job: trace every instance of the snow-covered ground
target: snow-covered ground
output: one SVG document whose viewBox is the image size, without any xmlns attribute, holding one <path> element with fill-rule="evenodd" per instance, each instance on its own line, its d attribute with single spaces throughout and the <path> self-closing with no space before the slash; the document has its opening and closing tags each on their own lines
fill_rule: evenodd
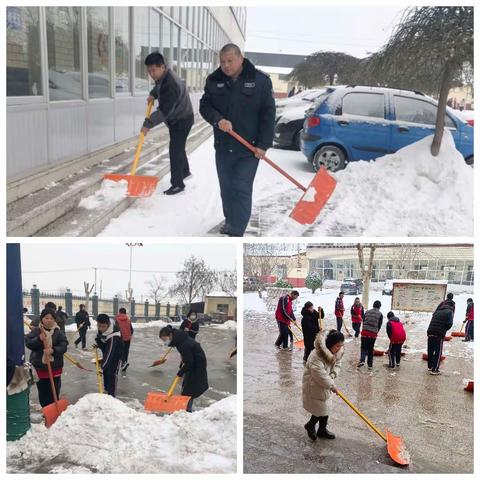
<svg viewBox="0 0 480 480">
<path fill-rule="evenodd" d="M 236 396 L 232 395 L 200 411 L 192 413 L 178 412 L 164 416 L 141 412 L 131 408 L 119 400 L 107 395 L 87 394 L 64 412 L 49 430 L 42 424 L 36 424 L 21 440 L 7 443 L 8 472 L 13 473 L 29 471 L 29 467 L 42 465 L 42 473 L 125 473 L 129 474 L 148 473 L 236 473 L 236 415 L 237 405 Z"/>
<path fill-rule="evenodd" d="M 260 162 L 255 182 L 252 221 L 245 236 L 340 236 L 344 235 L 375 236 L 473 236 L 473 171 L 455 148 L 451 134 L 446 130 L 440 154 L 433 158 L 430 153 L 431 136 L 375 161 L 352 162 L 342 171 L 333 174 L 337 181 L 337 187 L 313 226 L 301 226 L 287 216 L 303 193 L 264 162 Z M 186 183 L 185 193 L 170 197 L 163 195 L 163 191 L 169 187 L 169 175 L 161 181 L 153 197 L 137 200 L 135 204 L 108 225 L 100 236 L 121 236 L 130 231 L 142 236 L 186 236 L 205 235 L 223 220 L 212 136 L 189 156 L 193 178 Z M 267 155 L 306 187 L 315 175 L 301 152 L 270 149 Z M 119 191 L 109 186 L 102 193 L 84 201 L 89 205 L 98 205 L 99 201 L 110 201 L 109 195 L 116 196 Z"/>
</svg>

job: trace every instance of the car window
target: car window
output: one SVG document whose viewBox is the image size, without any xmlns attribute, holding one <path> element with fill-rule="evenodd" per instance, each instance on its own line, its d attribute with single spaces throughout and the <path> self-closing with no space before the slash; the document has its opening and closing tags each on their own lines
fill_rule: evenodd
<svg viewBox="0 0 480 480">
<path fill-rule="evenodd" d="M 395 111 L 397 120 L 428 125 L 435 125 L 437 112 L 437 107 L 428 102 L 419 99 L 400 96 L 394 96 L 395 104 Z M 445 126 L 451 128 L 456 128 L 456 127 L 451 118 L 447 115 L 445 115 Z"/>
<path fill-rule="evenodd" d="M 366 116 L 378 118 L 384 118 L 385 114 L 384 103 L 384 94 L 366 93 L 357 92 L 359 93 L 350 93 L 344 96 L 342 102 L 342 114 L 346 114 Z"/>
</svg>

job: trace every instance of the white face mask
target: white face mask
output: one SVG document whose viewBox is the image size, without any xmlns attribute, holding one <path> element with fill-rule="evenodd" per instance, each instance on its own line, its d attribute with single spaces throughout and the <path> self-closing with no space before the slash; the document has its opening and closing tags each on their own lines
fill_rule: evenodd
<svg viewBox="0 0 480 480">
<path fill-rule="evenodd" d="M 169 339 L 163 340 L 165 339 L 159 339 L 161 340 L 161 344 L 164 346 L 168 346 L 171 340 Z"/>
</svg>

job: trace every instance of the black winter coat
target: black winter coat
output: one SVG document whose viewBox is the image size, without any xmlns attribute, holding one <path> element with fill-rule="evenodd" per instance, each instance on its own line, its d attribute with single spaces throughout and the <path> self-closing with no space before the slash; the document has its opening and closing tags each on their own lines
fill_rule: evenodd
<svg viewBox="0 0 480 480">
<path fill-rule="evenodd" d="M 36 327 L 28 333 L 25 338 L 25 346 L 31 350 L 30 358 L 30 362 L 36 369 L 47 370 L 47 365 L 42 362 L 43 353 L 44 347 L 43 343 L 39 338 L 41 331 L 40 327 Z M 63 357 L 64 353 L 67 351 L 68 341 L 64 333 L 60 329 L 56 328 L 52 336 L 53 358 L 54 359 L 51 363 L 52 369 L 57 369 L 62 368 L 64 364 Z"/>
<path fill-rule="evenodd" d="M 82 330 L 87 330 L 91 325 L 88 313 L 86 310 L 80 310 L 76 313 L 75 317 L 75 321 L 78 329 L 79 326 L 80 328 L 80 324 L 84 324 L 81 329 Z"/>
<path fill-rule="evenodd" d="M 112 330 L 108 331 L 104 334 L 99 332 L 95 338 L 95 342 L 102 352 L 103 357 L 102 359 L 101 366 L 103 371 L 115 371 L 118 367 L 122 358 L 123 346 L 123 342 L 120 331 L 117 325 L 114 325 Z"/>
<path fill-rule="evenodd" d="M 301 323 L 304 341 L 305 347 L 313 351 L 314 345 L 314 341 L 316 336 L 320 330 L 319 325 L 319 313 L 315 309 L 312 313 L 304 307 L 301 312 L 302 318 Z M 321 310 L 322 318 L 324 318 L 324 313 L 322 308 Z"/>
<path fill-rule="evenodd" d="M 183 321 L 179 328 L 183 331 L 187 328 L 189 329 L 187 333 L 191 338 L 195 339 L 195 338 L 199 331 L 199 323 L 198 321 L 192 322 L 187 318 L 183 320 Z"/>
<path fill-rule="evenodd" d="M 62 310 L 62 311 L 57 310 L 56 313 L 56 322 L 57 324 L 64 333 L 65 333 L 65 329 L 66 321 L 68 317 L 66 313 Z"/>
<path fill-rule="evenodd" d="M 172 339 L 169 346 L 176 347 L 182 358 L 179 374 L 183 374 L 182 395 L 190 396 L 196 398 L 203 394 L 209 387 L 207 373 L 207 362 L 205 354 L 200 344 L 191 338 L 186 332 L 174 329 Z"/>
<path fill-rule="evenodd" d="M 427 335 L 437 336 L 443 338 L 444 338 L 447 332 L 453 325 L 454 307 L 446 303 L 439 306 L 433 315 L 431 321 L 427 330 Z"/>
<path fill-rule="evenodd" d="M 233 130 L 256 147 L 266 150 L 272 146 L 273 140 L 276 108 L 273 93 L 272 83 L 268 75 L 257 69 L 248 59 L 244 59 L 242 71 L 236 81 L 227 75 L 219 68 L 207 77 L 203 96 L 200 101 L 200 113 L 207 122 L 216 127 L 221 119 L 229 120 L 232 124 Z M 249 150 L 228 134 L 215 127 L 214 131 L 215 149 L 222 152 L 230 151 L 243 154 L 248 154 Z"/>
</svg>

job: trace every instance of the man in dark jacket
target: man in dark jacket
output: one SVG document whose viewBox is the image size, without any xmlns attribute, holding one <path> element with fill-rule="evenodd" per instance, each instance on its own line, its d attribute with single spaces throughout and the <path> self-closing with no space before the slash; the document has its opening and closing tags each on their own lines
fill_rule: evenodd
<svg viewBox="0 0 480 480">
<path fill-rule="evenodd" d="M 365 365 L 365 358 L 367 358 L 368 369 L 372 371 L 373 367 L 374 345 L 383 321 L 383 316 L 380 310 L 381 306 L 381 302 L 377 300 L 373 303 L 373 308 L 365 312 L 361 334 L 361 351 L 360 360 L 357 366 L 359 368 Z"/>
<path fill-rule="evenodd" d="M 79 335 L 79 337 L 74 343 L 76 348 L 81 341 L 82 344 L 82 349 L 86 351 L 86 336 L 87 330 L 92 326 L 89 319 L 89 315 L 85 308 L 85 304 L 79 304 L 79 310 L 76 314 L 75 319 Z"/>
<path fill-rule="evenodd" d="M 311 352 L 314 348 L 314 343 L 316 335 L 320 332 L 320 318 L 324 319 L 325 315 L 323 310 L 320 306 L 318 311 L 316 311 L 313 306 L 312 302 L 306 302 L 301 312 L 302 317 L 301 324 L 305 348 L 303 361 L 306 362 Z"/>
<path fill-rule="evenodd" d="M 118 374 L 119 369 L 122 358 L 123 348 L 123 342 L 119 328 L 111 322 L 109 316 L 105 314 L 99 314 L 97 318 L 98 333 L 95 340 L 95 344 L 102 352 L 103 357 L 101 364 L 103 375 L 104 389 L 111 396 L 115 397 Z"/>
<path fill-rule="evenodd" d="M 63 333 L 65 333 L 65 329 L 66 321 L 68 317 L 66 313 L 63 310 L 63 306 L 59 305 L 56 312 L 56 322 L 57 324 L 60 328 Z"/>
<path fill-rule="evenodd" d="M 155 85 L 147 99 L 148 102 L 158 101 L 158 109 L 151 114 L 150 118 L 146 118 L 141 131 L 146 135 L 150 129 L 164 122 L 169 130 L 170 138 L 169 148 L 171 179 L 171 187 L 163 194 L 172 195 L 182 192 L 185 187 L 184 180 L 191 175 L 185 147 L 187 138 L 194 122 L 194 116 L 191 101 L 184 81 L 165 64 L 164 58 L 159 52 L 154 52 L 145 57 L 145 64 L 151 78 L 155 81 Z"/>
<path fill-rule="evenodd" d="M 219 180 L 225 224 L 219 232 L 231 236 L 243 236 L 251 215 L 253 182 L 257 171 L 259 159 L 265 155 L 265 151 L 272 146 L 275 117 L 275 105 L 271 81 L 268 75 L 258 70 L 249 60 L 244 58 L 238 46 L 233 44 L 227 44 L 220 51 L 220 67 L 207 77 L 204 94 L 200 101 L 200 112 L 203 118 L 214 127 L 217 172 Z M 229 134 L 233 130 L 255 147 L 254 154 Z"/>
<path fill-rule="evenodd" d="M 336 318 L 337 326 L 337 331 L 341 331 L 343 324 L 343 318 L 345 309 L 344 306 L 343 300 L 344 296 L 344 292 L 340 291 L 335 303 L 335 308 L 334 313 Z"/>
<path fill-rule="evenodd" d="M 437 308 L 433 315 L 427 330 L 428 342 L 428 369 L 431 375 L 439 375 L 440 373 L 439 369 L 443 348 L 443 344 L 446 333 L 452 327 L 455 307 L 453 300 L 447 297 L 447 300 L 441 303 Z"/>
<path fill-rule="evenodd" d="M 169 347 L 175 347 L 180 354 L 182 359 L 177 376 L 183 377 L 183 381 L 181 394 L 192 397 L 187 407 L 187 411 L 191 412 L 193 405 L 193 399 L 197 398 L 208 390 L 207 362 L 205 354 L 200 344 L 194 340 L 185 332 L 174 328 L 169 325 L 161 329 L 159 336 L 165 342 L 167 342 Z"/>
</svg>

